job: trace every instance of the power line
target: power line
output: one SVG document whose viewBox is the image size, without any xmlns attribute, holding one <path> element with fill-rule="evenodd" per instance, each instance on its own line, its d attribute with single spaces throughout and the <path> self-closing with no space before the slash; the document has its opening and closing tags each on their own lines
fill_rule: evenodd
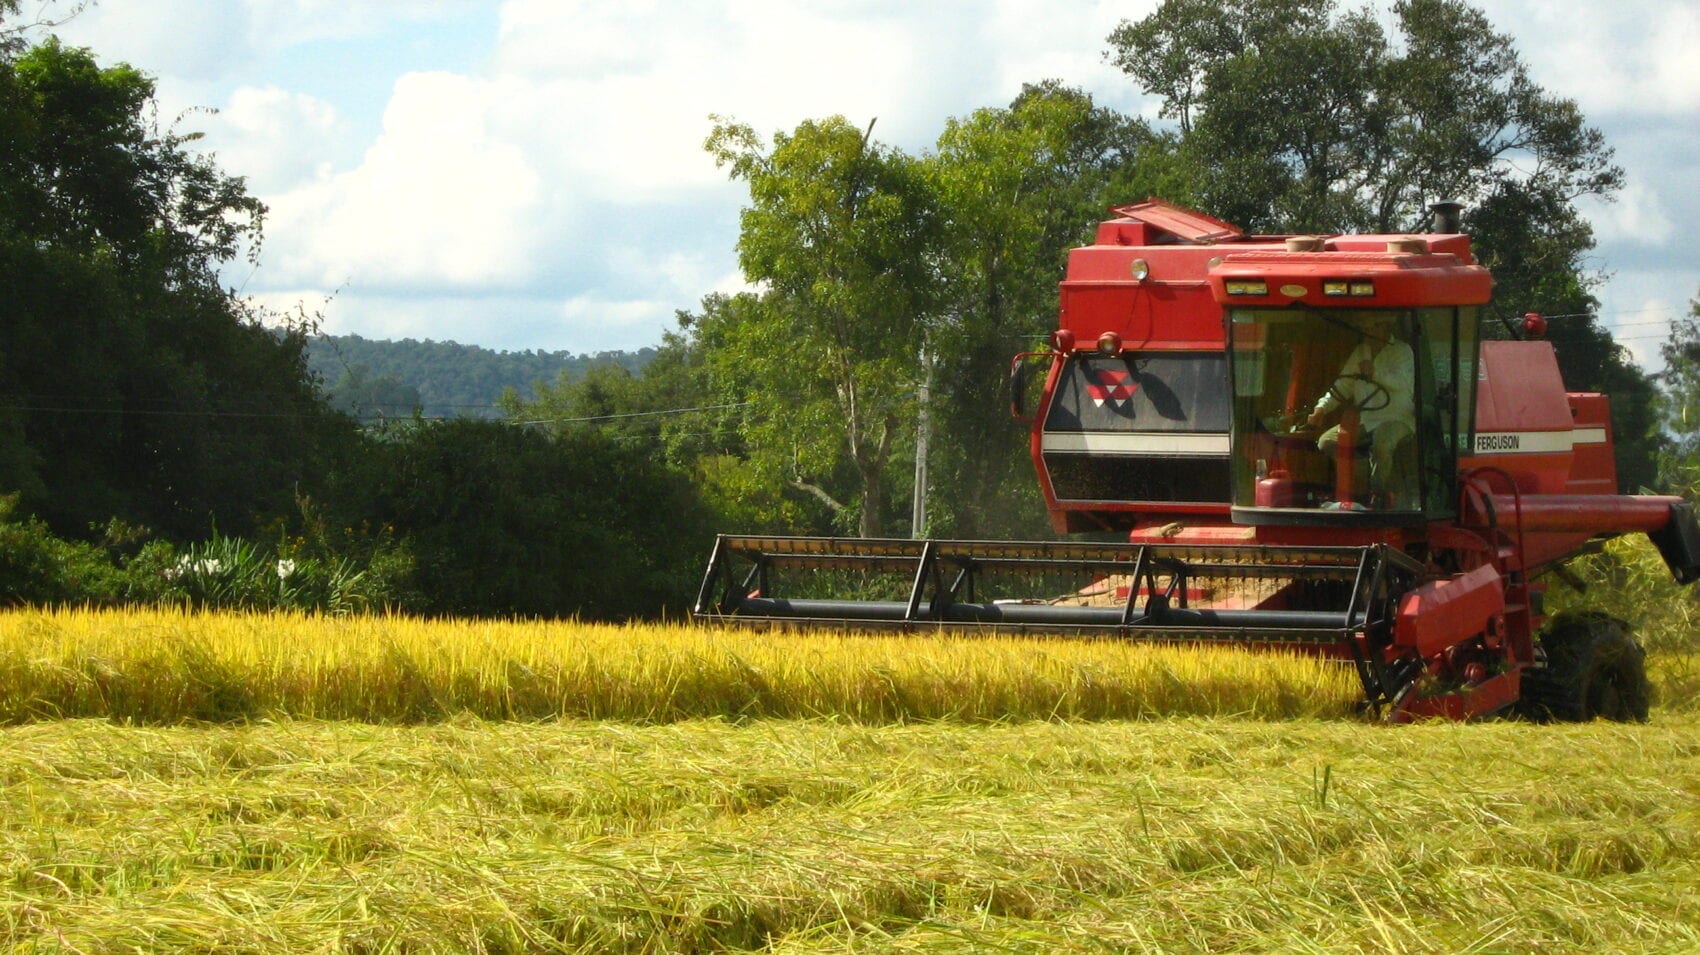
<svg viewBox="0 0 1700 955">
<path fill-rule="evenodd" d="M 140 417 L 183 417 L 269 419 L 311 419 L 321 416 L 316 413 L 294 412 L 251 412 L 204 410 L 167 410 L 132 408 L 101 408 L 37 405 L 0 405 L 0 411 L 17 412 L 102 415 Z"/>
</svg>

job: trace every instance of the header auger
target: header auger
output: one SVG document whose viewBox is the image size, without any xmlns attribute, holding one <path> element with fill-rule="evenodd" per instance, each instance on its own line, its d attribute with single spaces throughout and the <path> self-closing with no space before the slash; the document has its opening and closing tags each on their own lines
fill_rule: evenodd
<svg viewBox="0 0 1700 955">
<path fill-rule="evenodd" d="M 693 613 L 700 619 L 771 624 L 1044 632 L 1294 649 L 1350 660 L 1362 678 L 1366 705 L 1390 719 L 1481 716 L 1513 706 L 1556 719 L 1644 719 L 1648 699 L 1639 648 L 1620 621 L 1586 612 L 1545 619 L 1542 575 L 1609 535 L 1648 533 L 1680 582 L 1700 579 L 1700 524 L 1680 497 L 1618 495 L 1606 397 L 1565 391 L 1551 345 L 1541 340 L 1480 341 L 1477 324 L 1493 284 L 1445 205 L 1433 234 L 1251 237 L 1211 217 L 1153 200 L 1116 209 L 1091 244 L 1072 251 L 1049 351 L 1016 356 L 1011 377 L 1017 415 L 1029 425 L 1035 471 L 1056 531 L 1120 539 L 1031 542 L 720 537 Z M 1030 373 L 1044 368 L 1043 385 L 1030 409 L 1023 404 Z"/>
</svg>

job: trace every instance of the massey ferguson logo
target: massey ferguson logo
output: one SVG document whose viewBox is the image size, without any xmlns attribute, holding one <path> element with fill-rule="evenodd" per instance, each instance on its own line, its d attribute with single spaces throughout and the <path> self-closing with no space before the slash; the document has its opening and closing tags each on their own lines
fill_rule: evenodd
<svg viewBox="0 0 1700 955">
<path fill-rule="evenodd" d="M 1127 368 L 1100 369 L 1093 369 L 1087 386 L 1088 394 L 1096 406 L 1102 407 L 1107 403 L 1117 412 L 1127 413 L 1130 409 L 1131 398 L 1138 389 L 1138 385 Z"/>
<path fill-rule="evenodd" d="M 1475 449 L 1477 453 L 1516 451 L 1521 450 L 1521 435 L 1513 433 L 1485 433 L 1477 435 Z"/>
</svg>

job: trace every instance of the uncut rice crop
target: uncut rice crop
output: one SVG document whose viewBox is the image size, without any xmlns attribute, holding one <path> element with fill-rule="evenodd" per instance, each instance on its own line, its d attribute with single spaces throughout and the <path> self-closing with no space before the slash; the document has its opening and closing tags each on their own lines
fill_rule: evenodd
<svg viewBox="0 0 1700 955">
<path fill-rule="evenodd" d="M 328 617 L 282 614 L 195 613 L 178 610 L 19 610 L 0 614 L 0 723 L 89 716 L 126 722 L 235 721 L 280 717 L 398 723 L 432 721 L 462 713 L 485 719 L 607 719 L 660 724 L 695 718 L 829 718 L 855 722 L 1137 719 L 1181 715 L 1231 715 L 1275 719 L 1345 715 L 1360 692 L 1351 668 L 1308 658 L 1209 648 L 1132 645 L 1116 641 L 961 636 L 762 632 L 676 625 L 607 626 L 562 622 L 428 621 L 403 617 Z"/>
</svg>

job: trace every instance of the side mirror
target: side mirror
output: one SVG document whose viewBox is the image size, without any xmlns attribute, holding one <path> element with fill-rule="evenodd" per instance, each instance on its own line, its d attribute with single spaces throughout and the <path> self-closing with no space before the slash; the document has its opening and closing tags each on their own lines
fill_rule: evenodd
<svg viewBox="0 0 1700 955">
<path fill-rule="evenodd" d="M 1016 355 L 1011 362 L 1009 380 L 1010 406 L 1012 417 L 1026 424 L 1032 424 L 1037 414 L 1038 407 L 1028 408 L 1027 384 L 1035 361 L 1040 360 L 1050 361 L 1058 357 L 1053 353 L 1024 352 Z"/>
</svg>

